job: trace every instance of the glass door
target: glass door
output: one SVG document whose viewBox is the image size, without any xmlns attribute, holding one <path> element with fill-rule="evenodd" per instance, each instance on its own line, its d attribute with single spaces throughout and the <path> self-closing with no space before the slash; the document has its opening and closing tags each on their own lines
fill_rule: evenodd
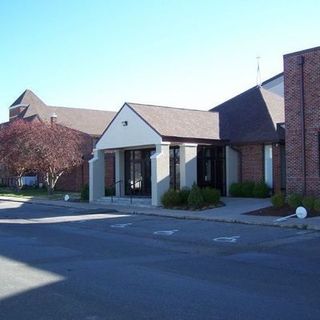
<svg viewBox="0 0 320 320">
<path fill-rule="evenodd" d="M 152 150 L 150 149 L 143 149 L 139 150 L 129 150 L 125 151 L 125 195 L 147 196 L 151 196 L 151 162 L 150 158 Z"/>
</svg>

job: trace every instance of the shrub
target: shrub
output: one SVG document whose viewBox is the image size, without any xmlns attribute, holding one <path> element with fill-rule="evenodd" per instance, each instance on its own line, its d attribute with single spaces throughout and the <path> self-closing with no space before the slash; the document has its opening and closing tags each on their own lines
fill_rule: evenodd
<svg viewBox="0 0 320 320">
<path fill-rule="evenodd" d="M 311 196 L 307 196 L 305 197 L 304 197 L 302 201 L 302 205 L 308 210 L 309 210 L 309 211 L 313 209 L 314 207 L 315 198 Z"/>
<path fill-rule="evenodd" d="M 166 208 L 174 207 L 180 205 L 180 198 L 179 194 L 176 190 L 172 189 L 170 189 L 162 195 L 161 200 L 162 205 Z"/>
<path fill-rule="evenodd" d="M 269 196 L 269 188 L 265 182 L 257 182 L 259 183 L 255 183 L 253 190 L 253 196 L 257 198 L 265 198 Z"/>
<path fill-rule="evenodd" d="M 255 185 L 255 183 L 250 181 L 246 181 L 241 184 L 241 196 L 246 197 L 251 197 L 253 196 L 253 192 Z"/>
<path fill-rule="evenodd" d="M 187 205 L 188 203 L 188 199 L 190 192 L 190 188 L 186 187 L 183 187 L 179 192 L 180 204 L 183 205 Z"/>
<path fill-rule="evenodd" d="M 210 205 L 214 205 L 218 204 L 218 203 L 220 199 L 220 191 L 216 189 L 208 187 L 204 188 L 201 191 L 203 197 L 204 203 Z"/>
<path fill-rule="evenodd" d="M 114 196 L 115 194 L 115 188 L 113 187 L 108 187 L 106 188 L 105 189 L 105 196 Z"/>
<path fill-rule="evenodd" d="M 315 199 L 314 202 L 314 206 L 313 207 L 315 211 L 319 213 L 320 211 L 320 199 Z"/>
<path fill-rule="evenodd" d="M 86 184 L 82 187 L 81 191 L 80 198 L 82 201 L 88 201 L 89 199 L 89 185 L 87 184 Z"/>
<path fill-rule="evenodd" d="M 281 208 L 284 207 L 285 203 L 285 197 L 283 193 L 278 193 L 274 195 L 271 198 L 271 200 L 273 207 L 277 208 Z"/>
<path fill-rule="evenodd" d="M 230 195 L 234 197 L 241 197 L 242 195 L 242 190 L 241 183 L 232 183 L 229 190 Z"/>
<path fill-rule="evenodd" d="M 300 206 L 301 206 L 302 202 L 302 196 L 298 194 L 292 194 L 288 196 L 287 201 L 288 205 L 293 209 L 295 209 Z"/>
<path fill-rule="evenodd" d="M 204 205 L 204 201 L 200 188 L 195 184 L 193 184 L 190 193 L 188 197 L 188 204 L 191 208 L 195 209 L 199 209 L 200 208 Z"/>
</svg>

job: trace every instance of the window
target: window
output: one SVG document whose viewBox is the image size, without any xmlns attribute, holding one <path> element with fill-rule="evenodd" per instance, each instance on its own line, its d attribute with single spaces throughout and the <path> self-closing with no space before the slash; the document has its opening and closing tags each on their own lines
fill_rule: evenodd
<svg viewBox="0 0 320 320">
<path fill-rule="evenodd" d="M 264 173 L 265 183 L 269 186 L 267 187 L 273 188 L 273 169 L 272 150 L 272 145 L 265 145 L 264 148 Z"/>
<path fill-rule="evenodd" d="M 170 148 L 170 188 L 176 189 L 175 190 L 180 188 L 180 151 L 179 147 L 172 147 L 174 148 Z"/>
</svg>

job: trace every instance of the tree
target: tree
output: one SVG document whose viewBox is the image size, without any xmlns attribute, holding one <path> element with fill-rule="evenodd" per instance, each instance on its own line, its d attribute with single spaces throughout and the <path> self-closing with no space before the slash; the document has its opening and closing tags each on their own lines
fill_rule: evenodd
<svg viewBox="0 0 320 320">
<path fill-rule="evenodd" d="M 28 170 L 36 171 L 42 175 L 50 195 L 53 191 L 55 186 L 62 174 L 81 164 L 83 155 L 88 152 L 87 135 L 63 126 L 54 123 L 50 124 L 45 122 L 39 121 L 26 122 L 25 120 L 17 120 L 4 127 L 0 132 L 0 160 L 7 166 L 14 164 L 12 168 L 16 174 L 23 174 Z"/>
<path fill-rule="evenodd" d="M 0 162 L 7 171 L 16 178 L 16 184 L 19 189 L 22 187 L 22 176 L 30 169 L 33 159 L 32 152 L 30 146 L 30 139 L 29 135 L 31 131 L 31 123 L 26 121 L 14 121 L 10 123 L 3 125 L 0 130 Z"/>
</svg>

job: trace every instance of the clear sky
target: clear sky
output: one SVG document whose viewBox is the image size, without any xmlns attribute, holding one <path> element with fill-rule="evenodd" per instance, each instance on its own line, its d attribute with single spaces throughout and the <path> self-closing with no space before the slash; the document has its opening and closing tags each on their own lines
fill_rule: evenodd
<svg viewBox="0 0 320 320">
<path fill-rule="evenodd" d="M 125 101 L 208 109 L 256 84 L 256 56 L 261 56 L 261 73 L 264 80 L 282 71 L 282 54 L 320 45 L 320 1 L 240 0 L 235 1 L 195 0 L 66 0 L 1 0 L 0 8 L 0 122 L 8 120 L 8 106 L 27 88 L 33 90 L 46 104 L 73 107 L 87 107 L 109 110 L 118 110 Z"/>
</svg>

